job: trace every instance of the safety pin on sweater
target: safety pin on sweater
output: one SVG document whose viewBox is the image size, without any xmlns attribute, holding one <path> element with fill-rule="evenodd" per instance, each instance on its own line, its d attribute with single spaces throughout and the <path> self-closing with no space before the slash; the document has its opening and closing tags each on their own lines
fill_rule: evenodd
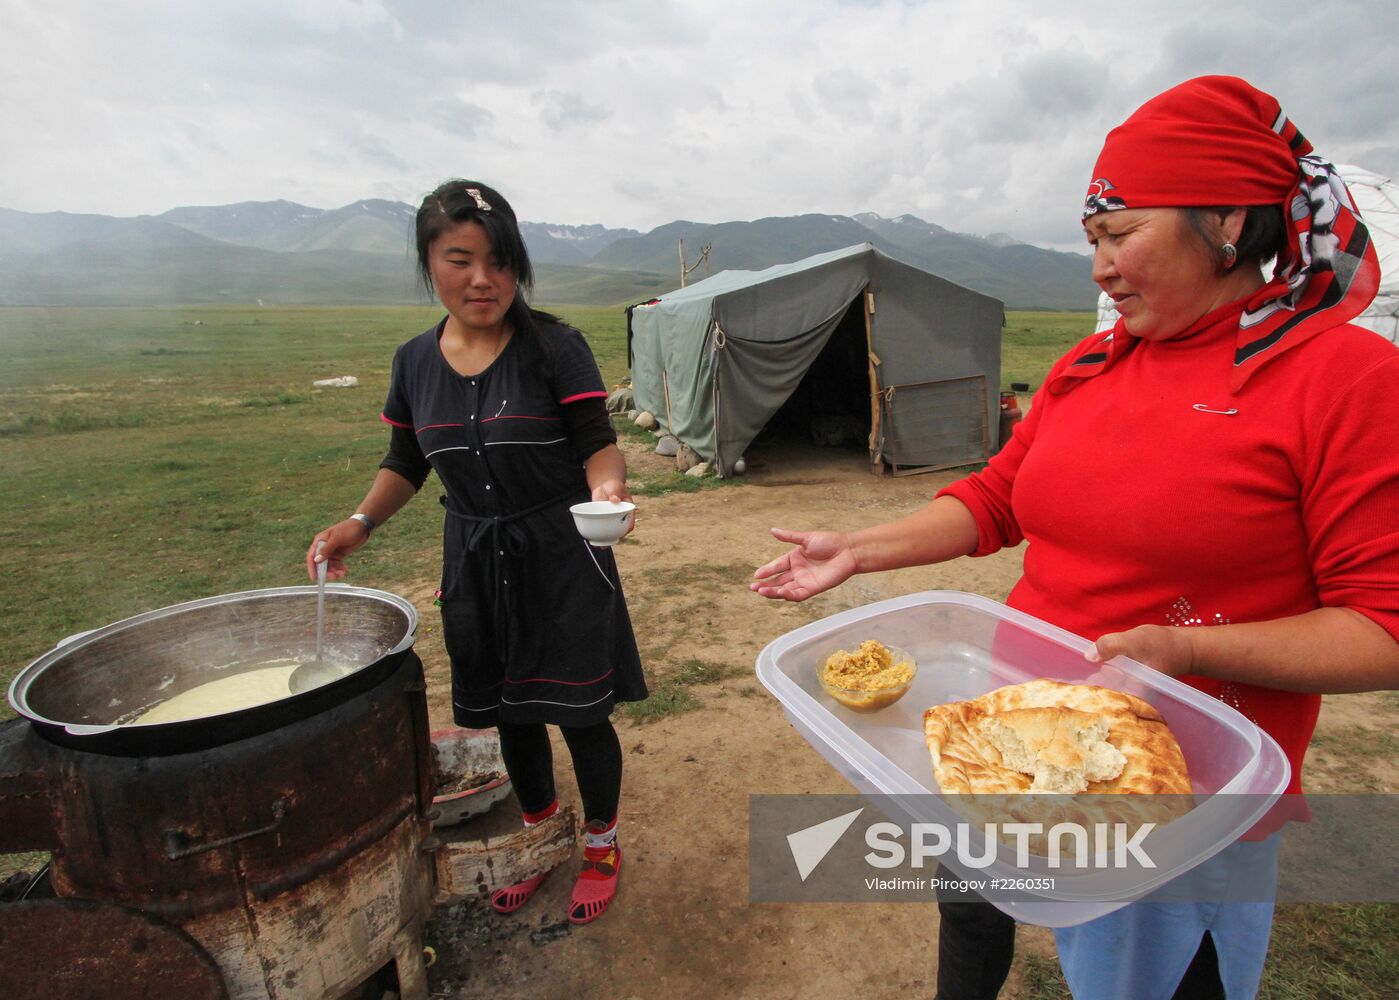
<svg viewBox="0 0 1399 1000">
<path fill-rule="evenodd" d="M 1192 408 L 1197 411 L 1225 415 L 1235 415 L 1239 412 L 1237 408 L 1219 409 L 1213 409 L 1202 403 L 1195 403 Z"/>
</svg>

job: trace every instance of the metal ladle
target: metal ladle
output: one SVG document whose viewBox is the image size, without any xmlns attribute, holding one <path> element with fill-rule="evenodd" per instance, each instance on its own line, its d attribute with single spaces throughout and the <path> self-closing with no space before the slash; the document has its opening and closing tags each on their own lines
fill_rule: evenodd
<svg viewBox="0 0 1399 1000">
<path fill-rule="evenodd" d="M 346 675 L 346 670 L 325 662 L 323 658 L 324 610 L 325 589 L 328 569 L 328 559 L 317 563 L 317 617 L 315 655 L 314 659 L 300 664 L 294 669 L 287 681 L 292 694 L 300 694 L 321 686 Z M 325 544 L 325 540 L 321 540 L 316 547 L 318 558 Z"/>
</svg>

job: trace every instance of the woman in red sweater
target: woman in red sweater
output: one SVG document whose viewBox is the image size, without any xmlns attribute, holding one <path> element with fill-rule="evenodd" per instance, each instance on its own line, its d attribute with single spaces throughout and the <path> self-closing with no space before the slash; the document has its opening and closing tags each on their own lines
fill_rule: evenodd
<svg viewBox="0 0 1399 1000">
<path fill-rule="evenodd" d="M 772 531 L 796 547 L 757 570 L 752 590 L 772 598 L 803 600 L 856 574 L 988 553 L 1027 541 L 1023 574 L 1006 603 L 1096 641 L 1091 658 L 1132 657 L 1229 703 L 1278 741 L 1292 762 L 1291 792 L 1300 793 L 1302 764 L 1324 694 L 1399 687 L 1399 450 L 1381 413 L 1399 397 L 1399 349 L 1349 322 L 1371 301 L 1379 280 L 1375 250 L 1340 178 L 1288 121 L 1274 99 L 1236 78 L 1205 76 L 1155 97 L 1109 135 L 1095 167 L 1082 215 L 1097 282 L 1114 300 L 1121 318 L 1113 330 L 1087 338 L 1056 364 L 1013 438 L 983 471 L 946 488 L 925 508 L 901 520 L 850 533 Z M 1266 951 L 1272 904 L 1192 906 L 1144 903 L 1058 934 L 1060 957 L 1075 997 L 1251 996 L 1256 991 Z M 984 902 L 942 906 L 938 998 L 995 997 L 1010 965 L 1014 923 Z M 1266 279 L 1260 266 L 1276 255 L 1274 275 Z"/>
</svg>

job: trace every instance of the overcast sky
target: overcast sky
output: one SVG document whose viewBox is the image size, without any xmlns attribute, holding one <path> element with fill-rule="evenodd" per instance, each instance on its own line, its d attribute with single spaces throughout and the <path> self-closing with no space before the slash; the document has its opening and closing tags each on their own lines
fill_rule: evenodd
<svg viewBox="0 0 1399 1000">
<path fill-rule="evenodd" d="M 678 218 L 712 222 L 804 213 L 914 215 L 966 233 L 1004 232 L 1041 245 L 1082 249 L 1077 214 L 1103 134 L 1152 94 L 1201 73 L 1236 73 L 1273 94 L 1324 157 L 1399 175 L 1399 5 L 1390 0 L 1143 2 L 812 0 L 670 3 L 659 0 L 560 0 L 497 2 L 405 0 L 0 0 L 0 208 L 136 215 L 182 206 L 283 199 L 328 209 L 371 196 L 415 203 L 442 178 L 467 175 L 498 186 L 524 220 L 648 229 Z"/>
</svg>

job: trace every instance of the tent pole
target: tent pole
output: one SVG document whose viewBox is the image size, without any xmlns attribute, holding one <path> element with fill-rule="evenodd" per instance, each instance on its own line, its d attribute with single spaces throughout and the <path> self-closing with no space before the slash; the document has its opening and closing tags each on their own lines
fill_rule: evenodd
<svg viewBox="0 0 1399 1000">
<path fill-rule="evenodd" d="M 871 406 L 871 425 L 868 446 L 872 474 L 883 476 L 885 469 L 881 454 L 880 440 L 882 431 L 881 424 L 880 392 L 877 368 L 880 362 L 873 349 L 872 338 L 872 319 L 875 309 L 874 296 L 867 285 L 863 291 L 864 321 L 867 346 L 868 372 Z"/>
<path fill-rule="evenodd" d="M 713 446 L 715 471 L 719 478 L 726 478 L 728 471 L 725 466 L 720 447 L 721 436 L 720 431 L 721 410 L 720 401 L 720 382 L 724 351 L 726 346 L 726 335 L 716 319 L 712 326 L 711 373 L 710 386 L 713 421 Z"/>
<path fill-rule="evenodd" d="M 675 436 L 671 413 L 671 402 L 668 384 L 668 376 L 666 371 L 663 367 L 662 374 L 662 378 L 666 410 L 666 432 L 672 436 Z"/>
</svg>

